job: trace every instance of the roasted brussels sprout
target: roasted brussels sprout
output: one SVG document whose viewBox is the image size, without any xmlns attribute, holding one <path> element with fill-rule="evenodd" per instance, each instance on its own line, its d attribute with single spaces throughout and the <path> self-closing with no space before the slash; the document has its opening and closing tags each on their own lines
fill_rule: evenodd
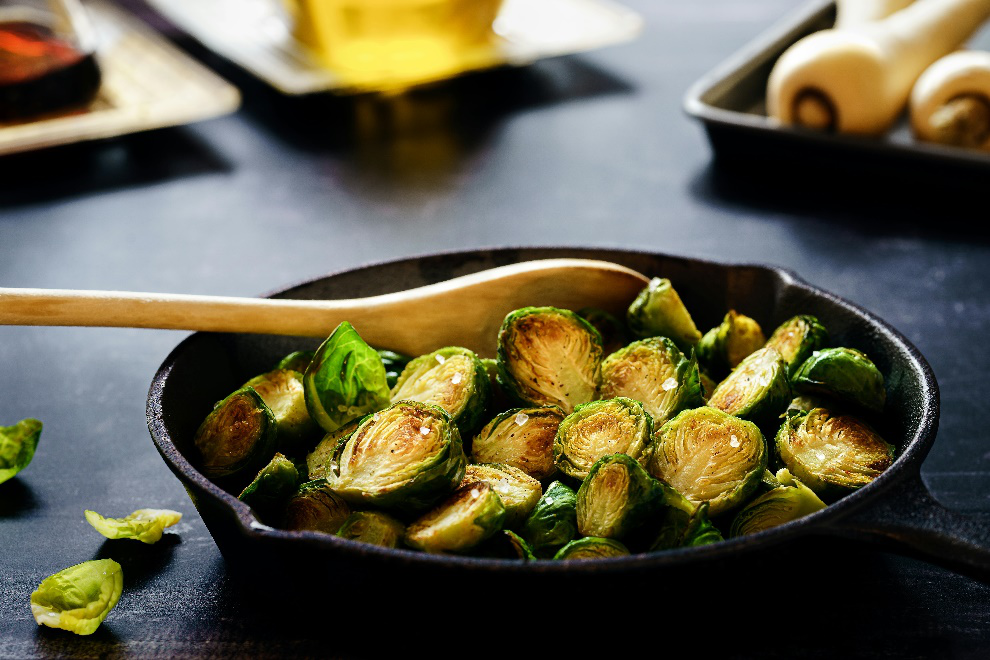
<svg viewBox="0 0 990 660">
<path fill-rule="evenodd" d="M 342 447 L 335 465 L 331 463 L 327 478 L 334 491 L 352 503 L 401 511 L 423 511 L 459 484 L 464 476 L 466 460 L 458 430 L 446 412 L 437 406 L 411 401 L 401 401 L 364 419 Z"/>
<path fill-rule="evenodd" d="M 315 355 L 315 351 L 306 350 L 304 351 L 296 351 L 282 358 L 276 366 L 276 369 L 282 369 L 293 370 L 303 374 L 306 372 Z"/>
<path fill-rule="evenodd" d="M 511 527 L 527 518 L 542 496 L 542 487 L 539 481 L 517 468 L 501 464 L 476 464 L 467 466 L 465 476 L 461 483 L 462 486 L 474 482 L 481 481 L 489 484 L 499 496 L 505 508 L 504 527 Z"/>
<path fill-rule="evenodd" d="M 825 327 L 821 325 L 816 317 L 809 315 L 798 315 L 786 321 L 776 328 L 766 345 L 778 351 L 787 365 L 789 375 L 793 376 L 798 368 L 813 352 L 822 348 L 828 341 L 828 333 Z"/>
<path fill-rule="evenodd" d="M 507 394 L 526 404 L 535 406 L 556 405 L 569 414 L 576 406 L 594 400 L 599 382 L 602 356 L 602 344 L 600 335 L 589 323 L 571 311 L 548 307 L 527 307 L 512 312 L 506 316 L 498 335 L 497 359 L 500 384 Z"/>
<path fill-rule="evenodd" d="M 863 353 L 857 350 L 848 348 L 827 348 L 815 352 L 798 368 L 793 378 L 794 388 L 803 394 L 817 394 L 835 398 L 842 402 L 855 405 L 873 412 L 882 412 L 886 396 L 883 377 L 872 361 Z"/>
<path fill-rule="evenodd" d="M 537 559 L 532 550 L 523 538 L 511 530 L 503 529 L 495 534 L 478 546 L 473 554 L 483 557 L 529 561 Z"/>
<path fill-rule="evenodd" d="M 274 415 L 277 424 L 278 446 L 285 451 L 290 451 L 320 432 L 320 428 L 311 417 L 308 411 L 305 398 L 302 373 L 292 370 L 279 369 L 251 378 L 244 386 L 251 387 L 260 395 Z"/>
<path fill-rule="evenodd" d="M 601 385 L 599 392 L 602 399 L 626 397 L 640 402 L 653 419 L 653 424 L 658 427 L 682 410 L 703 405 L 699 371 L 696 361 L 687 359 L 670 339 L 663 337 L 655 337 L 634 342 L 610 355 L 603 361 Z"/>
<path fill-rule="evenodd" d="M 853 416 L 837 414 L 823 408 L 817 408 L 808 412 L 795 414 L 786 419 L 776 437 L 776 448 L 782 462 L 794 476 L 819 495 L 825 497 L 840 495 L 868 484 L 892 464 L 894 457 L 894 447 L 882 439 L 869 425 Z"/>
<path fill-rule="evenodd" d="M 405 367 L 391 391 L 391 401 L 411 400 L 438 406 L 446 411 L 454 421 L 462 435 L 470 434 L 477 429 L 491 397 L 490 385 L 487 372 L 478 357 L 470 350 L 458 347 L 446 347 L 414 359 Z"/>
<path fill-rule="evenodd" d="M 408 356 L 388 350 L 380 349 L 377 352 L 381 358 L 386 371 L 386 377 L 389 388 L 394 387 L 400 375 L 405 367 L 413 358 Z"/>
<path fill-rule="evenodd" d="M 587 307 L 578 311 L 578 315 L 590 323 L 599 333 L 602 338 L 603 350 L 606 355 L 611 353 L 628 344 L 632 339 L 623 321 L 603 309 Z"/>
<path fill-rule="evenodd" d="M 578 490 L 576 507 L 578 530 L 583 536 L 623 539 L 656 513 L 663 501 L 663 493 L 660 486 L 643 468 L 637 461 L 622 453 L 605 456 L 596 462 Z"/>
<path fill-rule="evenodd" d="M 398 548 L 405 533 L 405 524 L 384 513 L 375 511 L 359 511 L 351 514 L 345 521 L 337 532 L 337 536 L 351 540 L 391 548 Z"/>
<path fill-rule="evenodd" d="M 553 453 L 553 443 L 559 426 L 564 417 L 563 411 L 556 407 L 516 408 L 502 413 L 489 422 L 473 439 L 471 457 L 476 463 L 500 463 L 518 468 L 536 479 L 542 480 L 551 477 L 556 471 Z"/>
<path fill-rule="evenodd" d="M 42 423 L 35 419 L 28 418 L 20 421 L 10 427 L 0 427 L 0 483 L 7 481 L 26 467 L 32 460 L 39 440 L 42 428 Z"/>
<path fill-rule="evenodd" d="M 294 531 L 314 531 L 335 534 L 351 514 L 351 510 L 346 501 L 334 493 L 325 479 L 318 479 L 303 484 L 287 503 L 283 515 L 282 528 Z"/>
<path fill-rule="evenodd" d="M 595 401 L 579 406 L 561 422 L 553 446 L 554 460 L 559 470 L 571 477 L 581 480 L 587 477 L 595 462 L 607 455 L 618 453 L 626 454 L 635 460 L 645 461 L 645 452 L 650 443 L 653 430 L 652 420 L 640 402 L 624 397 Z"/>
<path fill-rule="evenodd" d="M 667 506 L 663 507 L 659 520 L 659 531 L 648 549 L 653 552 L 685 547 L 695 547 L 723 541 L 723 536 L 711 522 L 708 516 L 708 503 L 693 504 L 668 486 L 666 501 Z M 675 497 L 671 498 L 669 493 L 673 493 Z"/>
<path fill-rule="evenodd" d="M 585 560 L 624 556 L 631 554 L 624 544 L 612 539 L 592 537 L 585 537 L 568 543 L 557 552 L 554 557 L 555 560 Z"/>
<path fill-rule="evenodd" d="M 505 508 L 498 494 L 487 482 L 473 482 L 461 486 L 448 498 L 438 506 L 411 524 L 407 530 L 405 540 L 411 547 L 431 553 L 463 552 L 471 549 L 500 530 L 505 517 Z"/>
<path fill-rule="evenodd" d="M 713 328 L 702 337 L 697 346 L 697 359 L 711 374 L 724 375 L 737 366 L 745 358 L 763 346 L 766 340 L 760 325 L 753 319 L 731 309 L 725 316 L 721 324 Z"/>
<path fill-rule="evenodd" d="M 199 466 L 204 475 L 210 478 L 221 478 L 244 472 L 250 473 L 258 469 L 274 453 L 277 440 L 277 422 L 272 412 L 258 393 L 252 387 L 245 387 L 236 391 L 217 404 L 197 430 L 193 442 L 200 456 Z"/>
<path fill-rule="evenodd" d="M 642 338 L 661 336 L 671 338 L 683 351 L 693 347 L 702 337 L 689 313 L 669 280 L 661 278 L 653 278 L 647 287 L 643 289 L 630 306 L 627 313 L 627 325 L 635 336 Z"/>
<path fill-rule="evenodd" d="M 123 585 L 122 567 L 110 558 L 88 561 L 65 569 L 43 580 L 30 597 L 32 614 L 39 625 L 67 630 L 80 635 L 88 635 L 94 633 L 117 603 L 122 593 Z"/>
<path fill-rule="evenodd" d="M 304 376 L 306 402 L 311 417 L 327 432 L 333 431 L 353 420 L 385 407 L 390 401 L 385 368 L 378 353 L 364 342 L 350 323 L 344 322 L 339 325 L 317 351 Z"/>
<path fill-rule="evenodd" d="M 785 364 L 778 353 L 772 348 L 762 348 L 746 358 L 717 386 L 709 399 L 708 405 L 735 416 L 762 424 L 772 423 L 775 430 L 779 415 L 785 410 L 792 397 Z"/>
<path fill-rule="evenodd" d="M 823 397 L 807 395 L 796 396 L 789 404 L 784 414 L 789 415 L 799 412 L 806 412 L 816 408 L 827 408 L 832 407 L 834 412 L 834 402 Z"/>
<path fill-rule="evenodd" d="M 273 458 L 242 491 L 238 498 L 253 508 L 264 517 L 278 511 L 286 500 L 296 492 L 300 482 L 300 476 L 296 465 L 281 453 L 277 453 Z"/>
<path fill-rule="evenodd" d="M 327 477 L 330 469 L 330 464 L 342 449 L 341 445 L 350 437 L 357 428 L 361 420 L 354 420 L 334 431 L 327 433 L 310 454 L 306 455 L 307 477 L 310 480 Z"/>
<path fill-rule="evenodd" d="M 521 528 L 522 534 L 535 554 L 539 556 L 552 556 L 554 552 L 577 536 L 576 493 L 569 487 L 557 480 L 548 486 L 538 503 Z"/>
<path fill-rule="evenodd" d="M 86 510 L 84 514 L 86 519 L 100 534 L 109 539 L 134 539 L 146 544 L 154 544 L 162 538 L 163 530 L 176 524 L 181 520 L 182 514 L 176 511 L 159 509 L 139 509 L 123 518 L 106 518 L 92 510 Z"/>
<path fill-rule="evenodd" d="M 710 515 L 715 516 L 740 506 L 757 488 L 767 466 L 767 447 L 763 436 L 756 425 L 713 408 L 705 407 L 683 412 L 662 426 L 657 435 L 646 467 L 650 473 L 695 503 L 708 502 Z"/>
<path fill-rule="evenodd" d="M 780 485 L 747 504 L 736 516 L 731 524 L 730 536 L 740 536 L 759 532 L 800 518 L 822 509 L 826 506 L 816 494 L 799 480 L 793 478 L 786 468 L 779 471 L 776 478 Z"/>
</svg>

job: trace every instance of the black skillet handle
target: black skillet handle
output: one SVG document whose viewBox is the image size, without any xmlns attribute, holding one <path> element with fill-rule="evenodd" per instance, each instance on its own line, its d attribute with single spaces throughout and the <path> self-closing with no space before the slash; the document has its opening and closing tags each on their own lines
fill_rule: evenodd
<svg viewBox="0 0 990 660">
<path fill-rule="evenodd" d="M 913 556 L 984 581 L 990 581 L 990 514 L 961 514 L 946 509 L 932 497 L 918 474 L 905 479 L 879 502 L 855 511 L 835 525 L 832 531 L 838 535 L 878 544 L 898 553 Z"/>
</svg>

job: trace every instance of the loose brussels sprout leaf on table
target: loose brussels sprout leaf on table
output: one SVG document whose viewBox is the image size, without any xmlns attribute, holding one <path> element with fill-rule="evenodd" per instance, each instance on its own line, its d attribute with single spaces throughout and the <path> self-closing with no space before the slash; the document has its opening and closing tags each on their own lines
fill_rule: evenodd
<svg viewBox="0 0 990 660">
<path fill-rule="evenodd" d="M 753 353 L 742 361 L 715 389 L 707 404 L 729 414 L 761 424 L 771 424 L 775 430 L 779 415 L 783 412 L 792 398 L 786 365 L 778 353 L 773 348 L 763 348 Z"/>
<path fill-rule="evenodd" d="M 632 303 L 627 312 L 627 323 L 634 335 L 643 338 L 661 336 L 671 338 L 682 350 L 687 350 L 699 342 L 702 337 L 693 320 L 670 281 L 662 278 L 653 278 Z"/>
<path fill-rule="evenodd" d="M 306 464 L 308 472 L 307 479 L 327 478 L 332 461 L 338 456 L 343 444 L 357 428 L 361 420 L 355 420 L 334 431 L 327 433 L 314 449 L 306 457 Z"/>
<path fill-rule="evenodd" d="M 577 406 L 595 399 L 600 377 L 600 369 L 603 351 L 601 336 L 589 323 L 573 312 L 551 307 L 528 307 L 511 312 L 506 317 L 498 333 L 497 362 L 500 383 L 506 393 L 523 403 L 534 406 L 555 405 L 570 414 Z"/>
<path fill-rule="evenodd" d="M 277 438 L 277 422 L 272 412 L 259 394 L 252 387 L 244 387 L 231 394 L 219 403 L 198 428 L 193 441 L 200 455 L 199 468 L 209 478 L 221 478 L 256 470 L 274 455 Z"/>
<path fill-rule="evenodd" d="M 260 395 L 274 415 L 277 425 L 278 445 L 284 452 L 293 449 L 303 444 L 307 439 L 320 433 L 320 428 L 308 413 L 305 397 L 302 373 L 294 370 L 277 369 L 250 379 L 244 386 L 251 387 Z"/>
<path fill-rule="evenodd" d="M 299 472 L 295 464 L 281 453 L 277 453 L 269 463 L 256 476 L 249 485 L 243 489 L 238 498 L 256 510 L 263 516 L 276 512 L 287 499 L 295 493 L 300 481 Z"/>
<path fill-rule="evenodd" d="M 758 497 L 745 506 L 736 516 L 731 524 L 730 536 L 740 536 L 755 533 L 795 520 L 825 508 L 825 503 L 810 489 L 798 480 L 792 477 L 785 467 L 778 472 L 777 480 L 781 485 Z"/>
<path fill-rule="evenodd" d="M 67 630 L 80 635 L 88 635 L 94 633 L 120 599 L 123 588 L 123 578 L 121 566 L 110 558 L 89 561 L 67 568 L 43 580 L 30 597 L 31 610 L 36 622 L 40 625 Z"/>
<path fill-rule="evenodd" d="M 305 397 L 310 415 L 325 431 L 331 432 L 353 420 L 387 406 L 390 400 L 385 368 L 378 353 L 364 342 L 351 324 L 344 322 L 339 325 L 317 351 L 304 376 Z"/>
<path fill-rule="evenodd" d="M 522 526 L 521 531 L 523 537 L 537 556 L 552 556 L 558 549 L 572 540 L 577 536 L 577 515 L 576 511 L 577 499 L 575 491 L 558 480 L 549 485 L 533 510 Z"/>
<path fill-rule="evenodd" d="M 731 309 L 725 316 L 721 324 L 712 329 L 704 335 L 697 345 L 697 358 L 710 374 L 723 375 L 735 368 L 743 359 L 764 346 L 766 339 L 759 324 L 753 319 Z"/>
<path fill-rule="evenodd" d="M 711 515 L 715 516 L 738 507 L 757 489 L 767 465 L 767 448 L 764 438 L 757 425 L 709 407 L 683 411 L 659 429 L 647 466 L 650 473 L 695 503 L 708 502 Z"/>
<path fill-rule="evenodd" d="M 412 401 L 401 401 L 365 418 L 343 446 L 336 464 L 332 466 L 327 478 L 336 493 L 355 504 L 409 512 L 422 511 L 446 495 L 463 479 L 466 459 L 457 427 L 443 408 Z"/>
<path fill-rule="evenodd" d="M 353 513 L 346 519 L 337 532 L 337 536 L 347 539 L 389 548 L 399 547 L 404 536 L 406 528 L 404 524 L 396 519 L 384 513 L 375 511 L 360 511 Z"/>
<path fill-rule="evenodd" d="M 586 478 L 596 462 L 603 457 L 611 454 L 622 453 L 636 460 L 645 460 L 645 453 L 650 443 L 653 430 L 653 421 L 640 402 L 623 397 L 594 401 L 580 406 L 560 423 L 553 447 L 555 463 L 560 471 L 572 478 L 582 480 Z"/>
<path fill-rule="evenodd" d="M 553 453 L 553 442 L 560 424 L 564 417 L 563 411 L 556 407 L 514 408 L 498 415 L 475 436 L 472 443 L 471 458 L 475 463 L 499 463 L 521 469 L 534 478 L 540 480 L 550 478 L 556 471 Z"/>
<path fill-rule="evenodd" d="M 765 345 L 774 349 L 780 354 L 787 365 L 789 374 L 792 378 L 799 366 L 815 351 L 820 349 L 828 343 L 828 333 L 825 327 L 821 325 L 816 317 L 809 315 L 798 315 L 786 321 L 777 327 Z"/>
<path fill-rule="evenodd" d="M 300 531 L 314 531 L 332 534 L 336 534 L 352 512 L 347 502 L 332 490 L 325 479 L 318 479 L 303 484 L 287 503 L 283 512 L 282 527 L 287 530 Z"/>
<path fill-rule="evenodd" d="M 486 369 L 474 352 L 461 347 L 446 347 L 414 359 L 404 368 L 391 392 L 392 402 L 406 400 L 432 404 L 444 409 L 451 417 L 462 434 L 469 434 L 477 428 L 488 405 L 491 396 L 490 385 Z"/>
<path fill-rule="evenodd" d="M 182 514 L 176 511 L 159 509 L 140 509 L 123 518 L 106 518 L 92 510 L 86 510 L 84 514 L 87 521 L 101 534 L 109 539 L 134 539 L 146 544 L 153 544 L 161 539 L 165 528 L 173 526 L 181 520 Z"/>
<path fill-rule="evenodd" d="M 0 483 L 5 482 L 20 472 L 31 462 L 37 447 L 42 429 L 42 423 L 35 419 L 28 418 L 20 421 L 10 427 L 0 427 Z"/>
<path fill-rule="evenodd" d="M 687 359 L 671 340 L 665 337 L 655 337 L 634 342 L 610 355 L 603 361 L 601 384 L 599 394 L 602 399 L 624 397 L 639 401 L 652 418 L 654 426 L 658 427 L 682 410 L 703 405 L 700 377 L 697 362 Z"/>
<path fill-rule="evenodd" d="M 502 529 L 505 516 L 505 508 L 498 494 L 487 482 L 473 482 L 461 486 L 448 498 L 437 507 L 412 523 L 407 529 L 405 541 L 411 547 L 431 553 L 462 552 L 469 550 Z"/>
<path fill-rule="evenodd" d="M 637 461 L 624 454 L 613 454 L 597 461 L 577 492 L 577 517 L 578 531 L 584 536 L 623 539 L 656 513 L 663 501 L 663 493 L 661 487 L 643 468 Z"/>
<path fill-rule="evenodd" d="M 886 398 L 883 377 L 872 361 L 863 352 L 853 349 L 840 347 L 822 349 L 813 353 L 798 369 L 793 378 L 795 390 L 803 394 L 822 395 L 834 398 L 844 403 L 853 405 L 872 412 L 882 412 Z"/>
<path fill-rule="evenodd" d="M 620 542 L 612 539 L 592 537 L 586 537 L 569 542 L 554 555 L 554 560 L 589 560 L 625 556 L 631 554 L 627 547 Z"/>
<path fill-rule="evenodd" d="M 823 408 L 817 408 L 810 411 L 792 415 L 782 425 L 776 437 L 776 448 L 782 462 L 793 475 L 817 494 L 824 497 L 837 496 L 868 484 L 894 462 L 894 447 L 885 441 L 868 425 L 854 416 L 837 414 Z"/>
<path fill-rule="evenodd" d="M 512 527 L 526 519 L 536 506 L 542 495 L 541 483 L 520 469 L 505 465 L 492 463 L 468 465 L 461 485 L 481 481 L 489 484 L 501 498 L 506 512 L 504 523 L 505 527 Z"/>
</svg>

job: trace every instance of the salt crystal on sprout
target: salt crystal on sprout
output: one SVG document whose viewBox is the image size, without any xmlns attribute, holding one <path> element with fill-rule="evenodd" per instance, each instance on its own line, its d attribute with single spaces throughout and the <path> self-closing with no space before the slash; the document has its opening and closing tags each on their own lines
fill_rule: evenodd
<svg viewBox="0 0 990 660">
<path fill-rule="evenodd" d="M 520 412 L 515 416 L 514 421 L 519 427 L 523 425 L 528 421 L 529 417 L 527 414 Z"/>
<path fill-rule="evenodd" d="M 661 388 L 665 391 L 669 391 L 675 389 L 677 386 L 677 380 L 671 376 L 662 383 Z"/>
</svg>

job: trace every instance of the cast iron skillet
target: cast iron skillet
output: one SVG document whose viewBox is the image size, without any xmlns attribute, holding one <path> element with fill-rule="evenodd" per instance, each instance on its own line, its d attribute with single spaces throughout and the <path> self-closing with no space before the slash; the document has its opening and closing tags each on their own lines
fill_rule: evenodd
<svg viewBox="0 0 990 660">
<path fill-rule="evenodd" d="M 700 328 L 714 327 L 730 307 L 745 312 L 767 329 L 800 312 L 816 315 L 831 332 L 831 344 L 855 347 L 870 355 L 886 378 L 888 396 L 883 433 L 898 448 L 895 463 L 874 482 L 813 515 L 761 533 L 703 547 L 585 562 L 529 562 L 432 555 L 405 550 L 389 550 L 316 533 L 275 530 L 259 523 L 248 507 L 201 475 L 190 460 L 193 432 L 215 403 L 252 376 L 267 370 L 290 351 L 317 346 L 317 340 L 253 335 L 197 333 L 182 341 L 159 368 L 150 389 L 146 414 L 154 443 L 171 470 L 182 482 L 229 565 L 252 571 L 276 569 L 290 574 L 333 575 L 333 584 L 351 580 L 366 585 L 396 577 L 442 575 L 447 581 L 474 580 L 476 584 L 505 585 L 517 581 L 561 584 L 568 580 L 610 579 L 619 575 L 673 575 L 691 571 L 734 570 L 748 560 L 821 543 L 823 537 L 845 537 L 889 547 L 984 579 L 990 576 L 990 528 L 980 521 L 947 511 L 932 498 L 920 479 L 920 466 L 935 439 L 939 415 L 938 385 L 926 360 L 901 334 L 871 313 L 811 285 L 787 271 L 766 266 L 730 265 L 650 253 L 604 249 L 529 248 L 468 251 L 406 259 L 342 272 L 282 290 L 271 297 L 310 299 L 349 298 L 397 291 L 519 261 L 563 257 L 595 258 L 624 264 L 648 276 L 666 276 L 673 281 Z"/>
</svg>

